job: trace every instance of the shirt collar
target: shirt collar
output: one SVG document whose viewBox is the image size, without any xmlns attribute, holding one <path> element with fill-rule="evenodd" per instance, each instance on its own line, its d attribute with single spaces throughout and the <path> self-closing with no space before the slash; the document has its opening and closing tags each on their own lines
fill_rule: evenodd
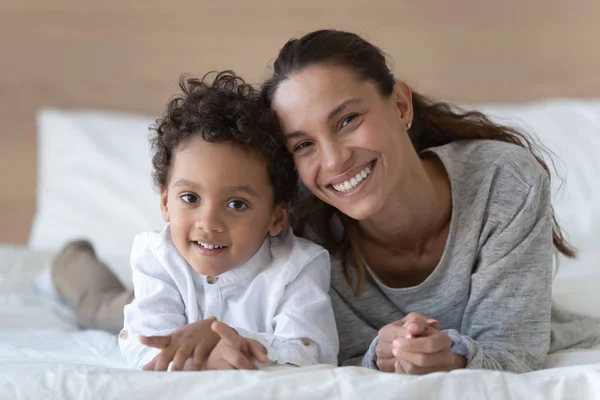
<svg viewBox="0 0 600 400">
<path fill-rule="evenodd" d="M 272 262 L 272 255 L 270 249 L 270 237 L 267 236 L 258 250 L 252 257 L 251 259 L 244 264 L 233 269 L 225 272 L 217 277 L 214 277 L 217 279 L 214 285 L 223 286 L 232 284 L 244 280 L 252 279 L 258 275 L 261 271 L 269 266 Z M 205 276 L 201 276 L 206 284 L 208 281 L 209 277 Z"/>
</svg>

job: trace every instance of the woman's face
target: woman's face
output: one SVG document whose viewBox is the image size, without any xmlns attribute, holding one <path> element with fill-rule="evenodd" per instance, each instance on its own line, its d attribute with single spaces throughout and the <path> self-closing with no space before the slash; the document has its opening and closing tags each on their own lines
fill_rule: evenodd
<svg viewBox="0 0 600 400">
<path fill-rule="evenodd" d="M 407 125 L 412 119 L 412 107 L 410 89 L 399 81 L 389 97 L 382 96 L 373 82 L 359 80 L 353 71 L 344 67 L 316 65 L 305 68 L 281 83 L 274 95 L 272 105 L 280 120 L 286 140 L 288 150 L 293 154 L 300 177 L 306 186 L 318 197 L 356 220 L 369 219 L 386 207 L 393 192 L 407 190 L 406 183 L 411 171 L 419 161 L 407 133 Z"/>
</svg>

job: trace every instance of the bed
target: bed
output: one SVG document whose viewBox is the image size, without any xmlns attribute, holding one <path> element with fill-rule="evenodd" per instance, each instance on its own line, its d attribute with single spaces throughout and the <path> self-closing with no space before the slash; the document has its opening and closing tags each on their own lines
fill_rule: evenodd
<svg viewBox="0 0 600 400">
<path fill-rule="evenodd" d="M 0 399 L 154 398 L 301 398 L 354 399 L 371 398 L 518 399 L 600 399 L 600 348 L 570 350 L 549 355 L 543 370 L 521 375 L 487 371 L 462 371 L 418 377 L 388 374 L 352 367 L 274 368 L 257 372 L 145 373 L 125 369 L 117 347 L 117 337 L 106 332 L 77 329 L 73 311 L 58 299 L 37 291 L 40 274 L 64 242 L 85 236 L 124 283 L 130 285 L 128 254 L 133 234 L 161 226 L 157 194 L 151 186 L 146 129 L 175 90 L 180 72 L 201 73 L 211 69 L 232 68 L 257 82 L 266 74 L 265 66 L 286 39 L 323 26 L 355 30 L 388 50 L 401 77 L 423 92 L 486 112 L 500 122 L 512 124 L 531 132 L 554 153 L 557 173 L 553 180 L 554 206 L 561 224 L 580 253 L 576 260 L 559 259 L 553 288 L 556 306 L 600 319 L 600 250 L 596 247 L 600 231 L 600 88 L 600 54 L 596 49 L 600 3 L 585 0 L 476 3 L 459 1 L 383 2 L 374 8 L 351 1 L 341 9 L 336 1 L 309 1 L 302 7 L 261 0 L 251 3 L 233 0 L 207 6 L 188 0 L 152 3 L 132 1 L 92 3 L 32 0 L 26 2 L 8 1 L 0 5 L 0 111 L 5 131 L 0 136 L 0 167 L 4 188 L 0 193 L 0 350 Z"/>
<path fill-rule="evenodd" d="M 252 372 L 242 371 L 189 373 L 155 373 L 126 370 L 118 350 L 116 336 L 102 331 L 83 331 L 76 328 L 72 311 L 59 301 L 37 294 L 35 282 L 41 268 L 52 256 L 50 252 L 32 251 L 22 246 L 3 245 L 0 250 L 0 399 L 117 399 L 126 398 L 229 399 L 233 398 L 282 399 L 296 398 L 309 399 L 395 399 L 399 397 L 421 399 L 597 399 L 600 392 L 600 349 L 575 350 L 549 355 L 544 370 L 521 375 L 486 371 L 458 371 L 421 377 L 387 374 L 354 367 L 334 368 L 325 365 L 300 369 L 284 368 Z M 556 280 L 555 297 L 563 306 L 573 309 L 591 308 L 591 314 L 600 317 L 600 298 L 596 289 L 600 283 L 600 272 L 597 266 L 600 250 L 585 251 L 579 261 L 562 265 Z"/>
</svg>

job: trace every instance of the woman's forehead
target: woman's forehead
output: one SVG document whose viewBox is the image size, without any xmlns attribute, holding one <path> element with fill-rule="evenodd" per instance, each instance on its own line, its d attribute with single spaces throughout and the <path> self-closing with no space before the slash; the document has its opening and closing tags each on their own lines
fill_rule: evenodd
<svg viewBox="0 0 600 400">
<path fill-rule="evenodd" d="M 291 119 L 305 113 L 309 114 L 314 117 L 325 118 L 334 110 L 344 103 L 350 102 L 356 104 L 363 103 L 369 101 L 376 87 L 371 83 L 359 80 L 354 72 L 347 68 L 335 66 L 312 66 L 304 69 L 292 75 L 280 84 L 273 97 L 272 107 L 284 123 Z"/>
<path fill-rule="evenodd" d="M 351 90 L 359 90 L 364 86 L 364 82 L 359 79 L 356 73 L 349 68 L 335 65 L 315 65 L 303 69 L 293 74 L 287 79 L 282 82 L 276 91 L 274 97 L 279 97 L 281 93 L 285 96 L 298 96 L 299 93 L 304 95 L 317 94 L 334 94 Z"/>
</svg>

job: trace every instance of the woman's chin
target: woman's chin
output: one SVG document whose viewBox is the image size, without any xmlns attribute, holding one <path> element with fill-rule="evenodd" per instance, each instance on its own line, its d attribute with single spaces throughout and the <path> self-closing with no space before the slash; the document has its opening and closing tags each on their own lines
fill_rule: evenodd
<svg viewBox="0 0 600 400">
<path fill-rule="evenodd" d="M 379 199 L 379 193 L 370 193 L 365 191 L 357 194 L 356 196 L 338 195 L 338 193 L 333 192 L 333 189 L 328 188 L 324 196 L 319 196 L 321 200 L 337 209 L 338 211 L 355 220 L 361 221 L 370 219 L 380 211 L 382 207 L 382 203 Z"/>
<path fill-rule="evenodd" d="M 372 202 L 366 199 L 351 205 L 345 204 L 336 207 L 339 211 L 351 218 L 358 221 L 362 221 L 370 219 L 375 215 L 378 208 Z"/>
</svg>

